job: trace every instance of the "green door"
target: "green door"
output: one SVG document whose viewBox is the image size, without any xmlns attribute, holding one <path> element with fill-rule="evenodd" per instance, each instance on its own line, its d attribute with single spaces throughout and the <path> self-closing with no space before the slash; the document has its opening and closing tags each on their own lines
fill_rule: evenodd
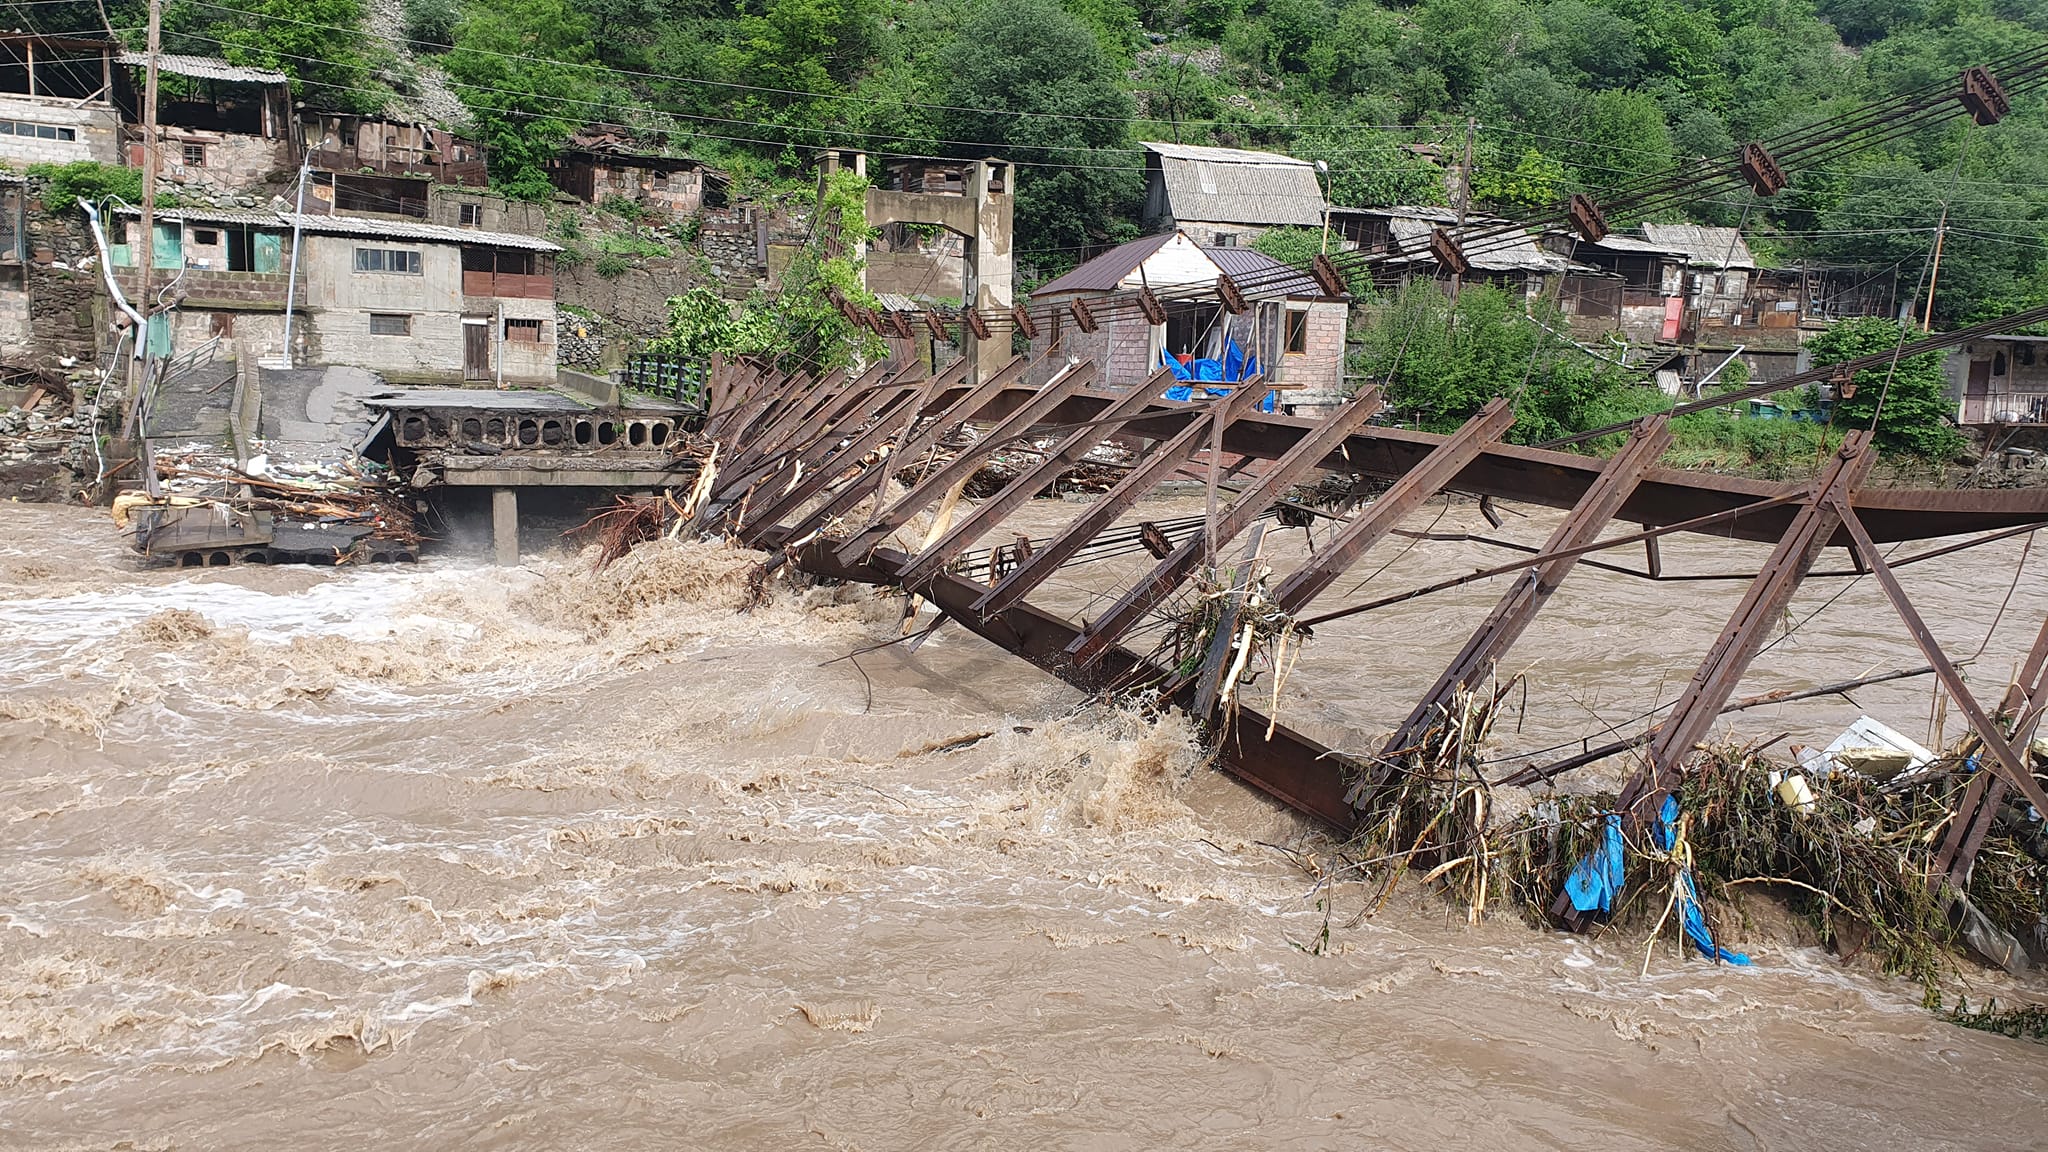
<svg viewBox="0 0 2048 1152">
<path fill-rule="evenodd" d="M 254 232 L 252 236 L 253 257 L 252 270 L 259 273 L 279 273 L 282 269 L 282 234 L 267 232 Z"/>
</svg>

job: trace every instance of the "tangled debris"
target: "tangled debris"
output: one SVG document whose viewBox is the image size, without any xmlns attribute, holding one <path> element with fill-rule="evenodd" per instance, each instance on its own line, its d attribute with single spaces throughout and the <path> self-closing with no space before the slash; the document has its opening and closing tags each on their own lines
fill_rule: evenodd
<svg viewBox="0 0 2048 1152">
<path fill-rule="evenodd" d="M 137 549 L 153 559 L 185 562 L 196 552 L 208 561 L 222 549 L 233 549 L 237 558 L 267 562 L 294 560 L 340 564 L 396 558 L 411 559 L 424 539 L 407 486 L 386 467 L 351 454 L 327 460 L 258 454 L 241 465 L 225 450 L 198 444 L 156 452 L 154 459 L 159 495 L 124 491 L 112 504 L 116 525 L 133 533 Z"/>
</svg>

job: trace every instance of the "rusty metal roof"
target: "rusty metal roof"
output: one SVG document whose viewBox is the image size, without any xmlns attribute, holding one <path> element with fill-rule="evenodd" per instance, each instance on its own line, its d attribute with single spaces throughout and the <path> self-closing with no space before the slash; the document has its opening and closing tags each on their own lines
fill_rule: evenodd
<svg viewBox="0 0 2048 1152">
<path fill-rule="evenodd" d="M 233 82 L 261 84 L 285 84 L 290 80 L 284 73 L 273 70 L 235 65 L 217 58 L 197 56 L 158 54 L 158 71 L 184 76 Z M 149 59 L 147 53 L 121 52 L 117 58 L 118 63 L 146 68 Z"/>
<path fill-rule="evenodd" d="M 1138 268 L 1147 258 L 1174 239 L 1176 232 L 1168 232 L 1138 239 L 1118 246 L 1086 262 L 1035 290 L 1033 296 L 1075 291 L 1114 291 L 1125 277 Z"/>
<path fill-rule="evenodd" d="M 1155 156 L 1164 184 L 1167 211 L 1175 220 L 1274 226 L 1321 226 L 1326 206 L 1314 167 L 1309 162 L 1276 153 L 1149 142 L 1140 145 Z"/>
</svg>

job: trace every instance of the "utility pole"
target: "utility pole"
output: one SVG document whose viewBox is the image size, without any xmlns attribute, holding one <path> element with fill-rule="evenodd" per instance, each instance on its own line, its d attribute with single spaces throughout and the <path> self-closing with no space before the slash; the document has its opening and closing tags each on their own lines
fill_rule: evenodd
<svg viewBox="0 0 2048 1152">
<path fill-rule="evenodd" d="M 150 0 L 148 22 L 142 158 L 142 186 L 140 212 L 140 235 L 137 248 L 139 285 L 136 303 L 146 320 L 153 319 L 155 314 L 150 292 L 153 268 L 153 238 L 158 164 L 158 98 L 159 58 L 161 47 L 161 0 Z M 137 334 L 137 350 L 146 370 L 147 327 L 145 323 L 144 331 Z"/>
<path fill-rule="evenodd" d="M 1473 175 L 1473 156 L 1476 119 L 1468 116 L 1464 144 L 1459 184 L 1457 210 L 1458 241 L 1462 244 L 1469 208 Z M 1452 280 L 1452 295 L 1455 300 L 1461 286 L 1462 277 L 1454 273 Z"/>
<path fill-rule="evenodd" d="M 1944 200 L 1937 228 L 1937 235 L 1932 257 L 1928 292 L 1923 321 L 1923 334 L 1931 332 L 1932 309 L 1934 301 L 1945 237 L 1945 227 L 1949 204 Z"/>
</svg>

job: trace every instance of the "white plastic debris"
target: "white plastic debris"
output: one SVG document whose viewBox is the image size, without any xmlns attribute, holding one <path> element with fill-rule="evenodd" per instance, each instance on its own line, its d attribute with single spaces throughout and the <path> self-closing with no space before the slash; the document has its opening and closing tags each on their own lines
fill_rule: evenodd
<svg viewBox="0 0 2048 1152">
<path fill-rule="evenodd" d="M 1804 752 L 1800 759 L 1800 767 L 1808 773 L 1823 778 L 1837 771 L 1855 772 L 1883 782 L 1919 770 L 1935 760 L 1935 753 L 1886 725 L 1864 715 L 1847 728 L 1824 749 Z"/>
</svg>

